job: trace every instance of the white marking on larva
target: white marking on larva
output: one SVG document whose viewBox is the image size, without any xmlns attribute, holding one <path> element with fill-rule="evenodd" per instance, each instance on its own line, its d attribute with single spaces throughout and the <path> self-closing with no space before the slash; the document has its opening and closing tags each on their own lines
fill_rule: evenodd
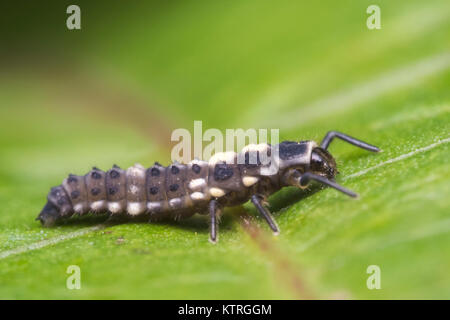
<svg viewBox="0 0 450 320">
<path fill-rule="evenodd" d="M 98 201 L 92 202 L 90 206 L 91 210 L 95 211 L 99 211 L 103 209 L 104 209 L 106 202 L 107 201 L 101 200 Z"/>
<path fill-rule="evenodd" d="M 138 168 L 142 170 L 145 170 L 145 167 L 139 163 L 135 163 L 134 166 L 136 168 Z"/>
<path fill-rule="evenodd" d="M 196 164 L 201 165 L 206 163 L 205 161 L 201 160 L 200 160 L 196 158 L 189 162 L 189 164 Z"/>
<path fill-rule="evenodd" d="M 190 182 L 189 184 L 189 188 L 192 190 L 196 190 L 201 188 L 205 186 L 206 184 L 206 183 L 205 179 L 201 178 L 197 179 L 195 179 Z"/>
<path fill-rule="evenodd" d="M 108 210 L 113 213 L 118 213 L 122 211 L 123 210 L 122 205 L 118 202 L 109 202 L 108 205 Z"/>
<path fill-rule="evenodd" d="M 225 162 L 228 164 L 233 164 L 235 163 L 235 159 L 237 155 L 237 153 L 232 151 L 227 151 L 229 152 L 221 152 L 217 153 L 210 158 L 209 163 L 210 166 L 213 166 L 219 162 Z"/>
<path fill-rule="evenodd" d="M 138 202 L 128 202 L 127 207 L 127 212 L 131 215 L 138 215 L 144 212 L 146 208 L 145 207 L 144 203 Z"/>
<path fill-rule="evenodd" d="M 279 172 L 280 162 L 278 158 L 273 158 L 269 166 L 264 166 L 260 168 L 260 175 L 263 176 L 271 176 L 277 174 L 278 170 Z"/>
<path fill-rule="evenodd" d="M 77 213 L 83 213 L 84 209 L 83 211 L 84 207 L 82 203 L 78 203 L 80 204 L 76 204 L 74 207 L 74 211 Z"/>
<path fill-rule="evenodd" d="M 160 209 L 162 205 L 161 206 L 161 202 L 148 202 L 147 205 L 147 207 L 149 211 L 158 210 Z"/>
<path fill-rule="evenodd" d="M 243 177 L 242 181 L 244 185 L 244 186 L 249 187 L 253 185 L 258 182 L 259 179 L 256 177 L 247 176 Z"/>
<path fill-rule="evenodd" d="M 176 208 L 180 206 L 182 202 L 183 201 L 179 198 L 174 198 L 169 201 L 169 206 L 173 208 Z"/>
<path fill-rule="evenodd" d="M 266 152 L 269 147 L 269 145 L 265 143 L 260 143 L 262 144 L 250 144 L 244 147 L 241 152 L 243 153 L 248 152 L 256 152 L 254 151 L 262 152 Z"/>
<path fill-rule="evenodd" d="M 204 194 L 201 192 L 195 192 L 190 195 L 190 196 L 192 200 L 201 200 L 205 199 L 205 194 Z"/>
<path fill-rule="evenodd" d="M 145 176 L 145 169 L 142 165 L 138 164 L 135 164 L 134 166 L 127 169 L 127 175 L 131 176 L 136 177 L 144 178 Z"/>
<path fill-rule="evenodd" d="M 219 188 L 213 188 L 215 187 L 211 188 L 210 187 L 209 191 L 212 196 L 217 198 L 221 197 L 225 195 L 225 191 Z"/>
<path fill-rule="evenodd" d="M 139 187 L 135 185 L 129 185 L 129 191 L 133 194 L 137 194 L 139 191 Z"/>
</svg>

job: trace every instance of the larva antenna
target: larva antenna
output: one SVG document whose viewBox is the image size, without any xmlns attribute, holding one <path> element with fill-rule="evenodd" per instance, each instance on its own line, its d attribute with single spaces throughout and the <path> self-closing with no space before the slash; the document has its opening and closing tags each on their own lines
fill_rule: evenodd
<svg viewBox="0 0 450 320">
<path fill-rule="evenodd" d="M 340 185 L 333 181 L 329 180 L 324 177 L 309 172 L 305 172 L 299 179 L 299 183 L 301 186 L 305 186 L 310 182 L 308 181 L 313 180 L 333 188 L 349 196 L 354 198 L 358 198 L 359 196 L 358 194 Z"/>
<path fill-rule="evenodd" d="M 379 152 L 381 151 L 378 147 L 357 139 L 350 136 L 337 131 L 329 131 L 322 141 L 320 145 L 321 148 L 326 149 L 327 149 L 330 143 L 331 143 L 334 138 L 338 138 L 346 142 L 363 149 L 373 152 Z"/>
</svg>

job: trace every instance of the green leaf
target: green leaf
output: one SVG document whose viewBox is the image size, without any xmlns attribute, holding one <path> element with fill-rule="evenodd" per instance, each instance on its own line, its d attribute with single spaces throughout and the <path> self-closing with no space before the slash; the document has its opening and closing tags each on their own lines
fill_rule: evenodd
<svg viewBox="0 0 450 320">
<path fill-rule="evenodd" d="M 450 298 L 450 231 L 449 202 L 450 44 L 450 7 L 447 1 L 380 1 L 382 30 L 368 30 L 365 25 L 367 2 L 275 3 L 268 1 L 226 2 L 197 1 L 165 5 L 130 5 L 126 10 L 118 4 L 105 11 L 102 6 L 82 1 L 82 31 L 69 31 L 53 27 L 64 17 L 64 7 L 42 8 L 41 33 L 30 26 L 17 28 L 10 50 L 20 52 L 25 46 L 32 56 L 35 44 L 45 59 L 27 59 L 20 55 L 0 75 L 0 280 L 0 299 L 69 299 L 222 299 L 389 298 Z M 352 200 L 335 191 L 314 186 L 308 190 L 284 189 L 270 199 L 270 206 L 282 233 L 275 238 L 251 206 L 226 210 L 219 227 L 220 241 L 216 246 L 209 243 L 207 218 L 200 216 L 178 222 L 104 224 L 104 217 L 87 217 L 52 228 L 42 228 L 36 220 L 50 186 L 58 185 L 68 173 L 84 174 L 93 165 L 106 169 L 116 163 L 123 167 L 139 162 L 146 166 L 170 159 L 170 131 L 179 127 L 192 128 L 194 120 L 202 120 L 204 128 L 280 128 L 280 140 L 320 140 L 328 130 L 339 130 L 380 147 L 384 152 L 375 155 L 336 140 L 330 147 L 339 167 L 338 182 L 360 194 L 360 199 Z M 81 290 L 67 290 L 67 266 L 78 265 L 81 269 Z M 377 264 L 381 271 L 381 290 L 367 289 L 368 266 Z M 8 19 L 30 14 L 15 7 Z"/>
</svg>

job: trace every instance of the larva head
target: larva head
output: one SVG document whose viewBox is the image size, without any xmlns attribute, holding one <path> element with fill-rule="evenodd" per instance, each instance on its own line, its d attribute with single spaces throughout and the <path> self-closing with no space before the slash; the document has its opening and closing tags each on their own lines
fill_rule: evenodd
<svg viewBox="0 0 450 320">
<path fill-rule="evenodd" d="M 311 156 L 310 165 L 310 171 L 315 174 L 325 177 L 330 180 L 334 180 L 337 173 L 337 169 L 335 160 L 331 154 L 326 150 L 322 148 L 318 147 L 313 149 Z"/>
<path fill-rule="evenodd" d="M 291 142 L 293 141 L 284 141 L 278 145 L 279 168 L 286 181 L 293 181 L 297 179 L 299 175 L 307 171 L 324 177 L 330 180 L 333 180 L 337 172 L 336 167 L 336 162 L 330 153 L 324 149 L 317 146 L 315 142 L 311 141 Z"/>
</svg>

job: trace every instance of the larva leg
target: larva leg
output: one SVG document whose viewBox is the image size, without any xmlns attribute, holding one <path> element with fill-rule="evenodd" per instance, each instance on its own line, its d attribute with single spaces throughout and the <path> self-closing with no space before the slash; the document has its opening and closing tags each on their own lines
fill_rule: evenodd
<svg viewBox="0 0 450 320">
<path fill-rule="evenodd" d="M 334 138 L 338 138 L 351 144 L 366 150 L 374 152 L 380 152 L 381 150 L 377 147 L 357 139 L 350 136 L 337 131 L 329 131 L 322 141 L 320 145 L 321 148 L 326 149 L 327 149 L 329 145 L 332 141 Z"/>
<path fill-rule="evenodd" d="M 209 203 L 210 224 L 210 237 L 209 241 L 215 244 L 218 240 L 218 229 L 217 216 L 219 212 L 220 209 L 217 200 L 211 200 Z"/>
<path fill-rule="evenodd" d="M 273 219 L 270 212 L 263 206 L 262 201 L 262 197 L 258 195 L 254 195 L 251 197 L 251 201 L 254 205 L 258 211 L 263 217 L 266 221 L 276 236 L 277 235 L 279 234 L 279 229 L 276 223 Z"/>
</svg>

